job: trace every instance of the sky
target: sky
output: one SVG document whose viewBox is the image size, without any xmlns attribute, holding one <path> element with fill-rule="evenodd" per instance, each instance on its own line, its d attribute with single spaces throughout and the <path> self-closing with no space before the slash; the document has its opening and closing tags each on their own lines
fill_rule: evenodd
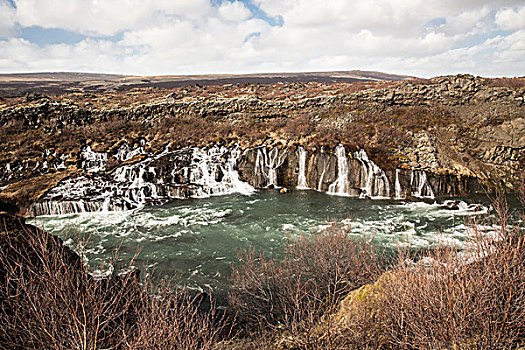
<svg viewBox="0 0 525 350">
<path fill-rule="evenodd" d="M 492 77 L 525 75 L 525 0 L 198 0 L 0 0 L 0 73 L 29 72 L 88 72 L 142 75 L 336 71 L 341 70 L 369 70 L 423 77 L 462 73 Z"/>
</svg>

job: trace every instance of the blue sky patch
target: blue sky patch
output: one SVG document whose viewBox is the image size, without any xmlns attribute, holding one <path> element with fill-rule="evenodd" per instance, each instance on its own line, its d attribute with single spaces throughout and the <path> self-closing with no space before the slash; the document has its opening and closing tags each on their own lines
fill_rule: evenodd
<svg viewBox="0 0 525 350">
<path fill-rule="evenodd" d="M 513 33 L 512 32 L 512 31 L 495 30 L 488 33 L 484 33 L 476 36 L 470 37 L 463 41 L 458 45 L 461 47 L 473 47 L 479 45 L 483 43 L 487 40 L 499 36 L 505 37 Z"/>
<path fill-rule="evenodd" d="M 251 38 L 258 37 L 262 36 L 261 35 L 261 32 L 255 32 L 253 33 L 252 33 L 246 36 L 244 40 L 244 43 L 248 42 Z"/>
<path fill-rule="evenodd" d="M 116 42 L 121 41 L 124 33 L 119 33 L 113 36 L 89 36 L 62 29 L 54 28 L 43 28 L 39 26 L 32 26 L 30 27 L 24 27 L 20 29 L 19 37 L 36 44 L 40 46 L 59 44 L 65 44 L 72 45 L 88 38 L 91 38 L 95 40 L 106 40 Z"/>
<path fill-rule="evenodd" d="M 253 17 L 261 19 L 265 21 L 272 26 L 283 26 L 284 22 L 282 16 L 271 17 L 266 13 L 258 6 L 254 4 L 252 0 L 239 0 L 239 2 L 243 3 L 246 8 L 252 13 Z M 211 6 L 220 6 L 223 2 L 227 1 L 232 2 L 236 2 L 229 0 L 210 0 Z"/>
<path fill-rule="evenodd" d="M 432 27 L 439 27 L 446 24 L 446 18 L 442 17 L 438 17 L 433 19 L 427 23 L 427 26 Z"/>
<path fill-rule="evenodd" d="M 61 29 L 50 28 L 48 29 L 37 26 L 30 27 L 25 27 L 21 28 L 19 37 L 36 44 L 40 46 L 50 45 L 57 44 L 75 44 L 87 38 L 87 36 L 69 31 Z"/>
</svg>

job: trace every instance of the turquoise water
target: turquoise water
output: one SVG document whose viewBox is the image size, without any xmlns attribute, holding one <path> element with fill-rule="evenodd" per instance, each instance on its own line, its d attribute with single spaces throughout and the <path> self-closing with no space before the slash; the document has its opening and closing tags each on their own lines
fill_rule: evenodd
<svg viewBox="0 0 525 350">
<path fill-rule="evenodd" d="M 264 190 L 250 196 L 232 195 L 207 198 L 182 200 L 156 207 L 150 207 L 124 212 L 86 213 L 64 216 L 39 217 L 32 222 L 64 238 L 69 245 L 75 245 L 80 233 L 89 239 L 86 245 L 86 256 L 95 273 L 102 273 L 104 269 L 100 265 L 118 251 L 118 261 L 125 265 L 139 251 L 135 266 L 148 271 L 154 270 L 157 276 L 171 278 L 196 290 L 217 289 L 225 285 L 230 272 L 231 264 L 237 262 L 239 252 L 250 247 L 270 255 L 278 255 L 287 237 L 318 232 L 331 222 L 336 221 L 348 226 L 352 235 L 368 235 L 384 246 L 409 245 L 413 247 L 427 247 L 437 241 L 460 245 L 465 241 L 467 230 L 464 222 L 466 218 L 475 218 L 481 211 L 468 204 L 487 201 L 481 198 L 462 199 L 459 210 L 450 210 L 439 204 L 411 203 L 389 200 L 365 200 L 354 198 L 332 196 L 314 191 L 298 191 L 282 194 L 275 190 Z M 487 212 L 489 207 L 485 206 L 481 213 Z"/>
</svg>

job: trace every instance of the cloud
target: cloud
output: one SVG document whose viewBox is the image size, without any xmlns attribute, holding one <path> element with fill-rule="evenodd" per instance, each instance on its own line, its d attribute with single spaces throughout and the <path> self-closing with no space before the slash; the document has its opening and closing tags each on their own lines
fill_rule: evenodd
<svg viewBox="0 0 525 350">
<path fill-rule="evenodd" d="M 226 20 L 231 21 L 242 21 L 246 20 L 251 17 L 251 12 L 247 9 L 243 3 L 237 1 L 235 2 L 225 2 L 221 4 L 218 11 L 220 16 Z"/>
<path fill-rule="evenodd" d="M 58 0 L 16 0 L 16 11 L 12 7 L 0 12 L 0 36 L 3 30 L 8 39 L 0 42 L 0 71 L 50 71 L 57 70 L 109 72 L 132 74 L 179 74 L 370 69 L 413 75 L 427 76 L 464 72 L 485 75 L 523 75 L 525 71 L 523 56 L 525 7 L 512 7 L 516 0 L 326 0 L 322 2 L 315 0 L 254 0 L 211 2 L 207 0 Z M 84 35 L 84 40 L 70 44 L 38 45 L 18 37 L 12 28 L 18 27 L 55 28 Z M 282 18 L 282 25 L 272 25 L 271 18 Z M 0 0 L 0 8 L 7 5 L 4 0 Z"/>
<path fill-rule="evenodd" d="M 96 0 L 15 0 L 17 21 L 23 26 L 39 26 L 45 28 L 59 28 L 69 30 L 88 35 L 99 36 L 110 36 L 122 31 L 137 29 L 151 25 L 158 21 L 167 18 L 197 18 L 208 15 L 212 7 L 208 0 L 179 0 L 175 1 L 163 0 L 106 0 L 102 1 Z"/>
<path fill-rule="evenodd" d="M 14 33 L 15 23 L 15 9 L 5 0 L 0 0 L 0 37 L 6 37 L 11 35 Z"/>
<path fill-rule="evenodd" d="M 506 30 L 514 30 L 525 29 L 525 6 L 518 8 L 510 8 L 502 10 L 497 12 L 495 18 L 495 22 L 501 29 Z"/>
</svg>

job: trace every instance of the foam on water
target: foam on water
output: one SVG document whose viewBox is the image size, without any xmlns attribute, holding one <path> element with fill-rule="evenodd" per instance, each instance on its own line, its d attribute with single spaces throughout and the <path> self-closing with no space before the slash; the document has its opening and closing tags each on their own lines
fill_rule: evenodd
<svg viewBox="0 0 525 350">
<path fill-rule="evenodd" d="M 83 213 L 66 216 L 39 217 L 34 222 L 66 239 L 69 245 L 74 246 L 76 231 L 91 237 L 87 250 L 90 264 L 97 267 L 118 248 L 120 258 L 124 264 L 140 249 L 140 254 L 136 264 L 140 268 L 155 264 L 155 271 L 164 276 L 177 277 L 192 288 L 201 288 L 205 285 L 222 286 L 230 272 L 230 264 L 236 262 L 238 252 L 251 246 L 270 255 L 280 254 L 287 236 L 296 237 L 302 234 L 312 234 L 321 230 L 335 220 L 348 227 L 352 235 L 366 234 L 385 246 L 409 245 L 416 247 L 423 247 L 433 244 L 443 238 L 452 244 L 461 245 L 469 234 L 463 221 L 466 216 L 488 211 L 467 203 L 457 202 L 458 210 L 448 210 L 446 204 L 406 203 L 390 200 L 365 201 L 354 198 L 331 196 L 315 191 L 296 191 L 282 195 L 275 190 L 265 190 L 250 196 L 236 194 L 220 197 L 183 200 L 160 206 L 143 208 L 131 211 Z"/>
</svg>

